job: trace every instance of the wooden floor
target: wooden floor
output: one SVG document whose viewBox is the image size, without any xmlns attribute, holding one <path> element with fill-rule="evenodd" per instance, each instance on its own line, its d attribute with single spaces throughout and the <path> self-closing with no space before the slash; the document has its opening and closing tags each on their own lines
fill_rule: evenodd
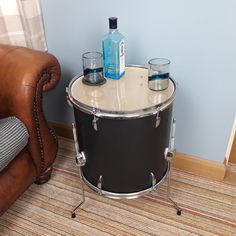
<svg viewBox="0 0 236 236">
<path fill-rule="evenodd" d="M 196 176 L 176 170 L 172 171 L 171 193 L 172 197 L 182 208 L 182 215 L 178 216 L 173 206 L 166 198 L 166 181 L 161 185 L 159 189 L 143 197 L 131 200 L 114 200 L 98 195 L 86 186 L 86 199 L 84 204 L 74 220 L 71 217 L 71 211 L 75 205 L 77 205 L 81 198 L 81 191 L 79 179 L 79 173 L 74 161 L 75 152 L 73 142 L 69 140 L 60 138 L 60 148 L 51 180 L 42 186 L 32 185 L 12 206 L 0 219 L 0 235 L 38 235 L 42 236 L 65 235 L 88 235 L 92 236 L 107 235 L 189 235 L 236 235 L 236 185 L 229 182 L 218 181 Z"/>
</svg>

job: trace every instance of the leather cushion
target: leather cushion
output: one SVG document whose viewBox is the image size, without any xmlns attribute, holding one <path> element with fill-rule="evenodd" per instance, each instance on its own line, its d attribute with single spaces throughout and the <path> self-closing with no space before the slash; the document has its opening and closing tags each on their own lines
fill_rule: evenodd
<svg viewBox="0 0 236 236">
<path fill-rule="evenodd" d="M 27 145 L 29 136 L 26 126 L 17 118 L 13 116 L 12 117 L 8 117 L 3 119 L 0 119 L 0 171 L 2 171 L 20 152 L 23 148 Z"/>
</svg>

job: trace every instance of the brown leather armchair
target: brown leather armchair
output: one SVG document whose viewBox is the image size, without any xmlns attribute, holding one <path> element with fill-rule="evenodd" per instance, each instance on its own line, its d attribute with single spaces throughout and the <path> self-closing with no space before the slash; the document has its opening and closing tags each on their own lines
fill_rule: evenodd
<svg viewBox="0 0 236 236">
<path fill-rule="evenodd" d="M 0 215 L 2 215 L 7 209 L 32 183 L 43 184 L 49 180 L 52 172 L 52 165 L 55 159 L 57 152 L 57 138 L 54 132 L 48 125 L 43 112 L 42 103 L 43 92 L 53 89 L 57 84 L 60 78 L 60 66 L 56 58 L 51 54 L 22 47 L 3 45 L 0 44 L 0 119 L 10 116 L 15 116 L 21 120 L 28 129 L 29 139 L 27 146 L 0 172 Z"/>
</svg>

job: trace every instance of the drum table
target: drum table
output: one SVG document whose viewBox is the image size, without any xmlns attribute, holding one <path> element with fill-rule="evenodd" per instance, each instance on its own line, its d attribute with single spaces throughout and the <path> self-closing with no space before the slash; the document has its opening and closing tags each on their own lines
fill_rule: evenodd
<svg viewBox="0 0 236 236">
<path fill-rule="evenodd" d="M 80 174 L 82 187 L 83 199 L 77 207 L 72 212 L 72 217 L 76 217 L 75 212 L 83 203 L 85 199 L 83 183 L 85 183 L 96 192 L 100 194 L 111 198 L 120 199 L 125 198 L 130 199 L 138 197 L 148 193 L 154 190 L 168 177 L 168 182 L 167 197 L 174 205 L 177 210 L 177 214 L 181 215 L 181 210 L 176 203 L 172 201 L 169 195 L 169 184 L 171 164 L 174 148 L 175 121 L 172 117 L 172 111 L 176 87 L 174 82 L 171 78 L 167 89 L 162 91 L 153 91 L 148 88 L 148 69 L 140 66 L 128 66 L 123 77 L 119 80 L 107 79 L 105 84 L 98 86 L 91 86 L 85 85 L 82 81 L 83 75 L 77 76 L 71 81 L 67 90 L 67 99 L 69 104 L 73 107 L 75 120 L 73 127 L 76 151 L 76 162 L 80 169 Z"/>
</svg>

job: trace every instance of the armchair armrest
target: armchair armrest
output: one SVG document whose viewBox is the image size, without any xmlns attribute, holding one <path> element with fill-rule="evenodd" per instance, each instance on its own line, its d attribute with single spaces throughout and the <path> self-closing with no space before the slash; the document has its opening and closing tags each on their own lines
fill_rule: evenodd
<svg viewBox="0 0 236 236">
<path fill-rule="evenodd" d="M 33 159 L 38 177 L 51 165 L 55 158 L 57 150 L 57 141 L 56 137 L 48 125 L 43 112 L 42 105 L 43 92 L 53 89 L 59 81 L 60 77 L 60 66 L 56 58 L 51 54 L 26 48 L 0 44 L 0 118 L 11 116 L 15 116 L 25 124 L 28 130 L 30 136 L 27 148 Z"/>
</svg>

